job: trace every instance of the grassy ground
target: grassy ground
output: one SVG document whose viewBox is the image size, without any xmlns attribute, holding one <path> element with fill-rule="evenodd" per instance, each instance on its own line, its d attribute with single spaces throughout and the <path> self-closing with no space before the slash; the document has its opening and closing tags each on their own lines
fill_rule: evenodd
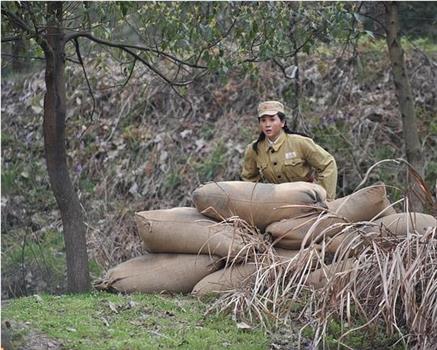
<svg viewBox="0 0 437 350">
<path fill-rule="evenodd" d="M 298 349 L 312 349 L 310 340 L 314 335 L 311 327 L 307 327 L 299 338 L 299 327 L 281 327 L 272 333 L 255 328 L 247 328 L 246 324 L 234 322 L 230 317 L 223 314 L 206 314 L 208 298 L 200 301 L 190 296 L 149 294 L 116 295 L 104 292 L 95 292 L 84 295 L 37 295 L 9 300 L 4 303 L 2 310 L 2 346 L 6 349 L 24 349 L 28 350 L 47 349 L 55 350 L 64 349 L 183 349 Z M 402 343 L 397 341 L 399 337 L 386 335 L 382 329 L 356 332 L 341 339 L 340 322 L 332 321 L 327 330 L 326 349 L 338 349 L 339 343 L 341 349 L 405 349 Z"/>
<path fill-rule="evenodd" d="M 79 349 L 224 349 L 268 349 L 268 337 L 260 330 L 252 330 L 239 329 L 229 317 L 218 315 L 203 316 L 206 309 L 206 305 L 189 296 L 171 296 L 138 294 L 134 295 L 119 295 L 103 293 L 92 293 L 84 295 L 51 296 L 45 295 L 13 299 L 4 306 L 2 312 L 2 333 L 6 333 L 12 348 L 39 348 L 29 344 L 29 336 L 37 338 L 54 348 Z"/>
</svg>

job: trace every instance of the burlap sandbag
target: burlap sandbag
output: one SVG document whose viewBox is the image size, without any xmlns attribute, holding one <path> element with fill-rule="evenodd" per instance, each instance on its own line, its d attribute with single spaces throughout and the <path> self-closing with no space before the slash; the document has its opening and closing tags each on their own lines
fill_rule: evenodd
<svg viewBox="0 0 437 350">
<path fill-rule="evenodd" d="M 412 212 L 410 213 L 399 213 L 390 215 L 374 220 L 374 221 L 360 227 L 360 232 L 367 233 L 375 232 L 384 236 L 392 235 L 401 236 L 406 236 L 408 232 L 414 233 L 423 234 L 431 227 L 437 227 L 437 220 L 433 216 L 421 213 Z M 351 230 L 351 232 L 346 232 L 336 236 L 329 241 L 326 247 L 326 250 L 331 253 L 335 253 L 341 246 L 345 248 L 360 234 L 357 231 Z"/>
<path fill-rule="evenodd" d="M 306 281 L 306 285 L 313 287 L 315 289 L 319 289 L 325 287 L 329 281 L 331 279 L 337 274 L 343 274 L 353 268 L 354 262 L 355 260 L 352 258 L 345 260 L 328 265 L 323 268 L 320 268 L 311 272 L 308 277 Z"/>
<path fill-rule="evenodd" d="M 202 279 L 193 287 L 192 292 L 193 295 L 200 296 L 215 293 L 219 293 L 224 291 L 237 289 L 241 287 L 244 283 L 248 283 L 250 279 L 256 271 L 256 265 L 253 263 L 234 265 L 212 273 Z"/>
<path fill-rule="evenodd" d="M 350 245 L 354 239 L 355 238 L 359 236 L 359 233 L 355 232 L 356 231 L 353 231 L 349 232 L 345 232 L 328 239 L 325 250 L 330 253 L 335 254 L 341 246 L 345 249 L 349 249 L 348 246 L 350 247 Z M 351 255 L 355 253 L 352 251 L 346 255 Z"/>
<path fill-rule="evenodd" d="M 315 206 L 324 207 L 324 202 L 326 199 L 326 191 L 320 186 L 316 184 L 304 182 L 297 182 L 278 184 L 273 184 L 257 183 L 237 181 L 227 181 L 223 182 L 209 183 L 198 188 L 193 193 L 192 198 L 197 209 L 205 215 L 218 220 L 234 216 L 238 216 L 242 219 L 264 231 L 265 227 L 271 223 L 286 218 L 295 217 L 315 210 L 310 206 Z M 293 207 L 281 208 L 279 207 L 290 205 Z"/>
<path fill-rule="evenodd" d="M 414 212 L 408 213 L 400 213 L 394 214 L 380 218 L 374 221 L 374 226 L 369 226 L 365 228 L 365 232 L 375 231 L 379 232 L 380 227 L 381 231 L 384 235 L 389 234 L 393 234 L 399 236 L 405 235 L 409 232 L 413 233 L 424 234 L 428 228 L 432 228 L 437 226 L 437 219 L 432 216 L 427 214 Z"/>
<path fill-rule="evenodd" d="M 275 252 L 282 262 L 285 262 L 295 258 L 300 252 L 300 250 L 299 249 L 295 250 L 289 249 L 284 249 L 275 247 Z"/>
<path fill-rule="evenodd" d="M 240 231 L 231 224 L 219 223 L 211 220 L 198 212 L 196 208 L 182 207 L 170 209 L 145 211 L 136 213 L 135 218 L 139 233 L 147 250 L 154 253 L 172 253 L 211 254 L 223 257 L 228 256 L 233 256 L 243 248 L 244 244 Z"/>
<path fill-rule="evenodd" d="M 340 217 L 344 218 L 350 222 L 367 221 L 379 216 L 385 216 L 397 213 L 391 206 L 386 194 L 385 184 L 377 184 L 375 185 L 363 188 L 347 196 L 328 202 L 327 205 L 330 211 Z"/>
<path fill-rule="evenodd" d="M 256 266 L 253 262 L 244 264 L 234 265 L 212 273 L 204 278 L 196 284 L 192 291 L 193 295 L 201 296 L 209 294 L 222 292 L 224 291 L 237 289 L 246 283 L 250 283 L 251 278 L 253 278 L 256 270 Z M 279 262 L 285 263 L 293 259 L 299 254 L 298 250 L 275 249 Z"/>
<path fill-rule="evenodd" d="M 314 241 L 318 241 L 322 240 L 324 236 L 332 236 L 341 231 L 345 220 L 341 218 L 335 217 L 328 213 L 323 214 L 313 213 L 303 217 L 286 219 L 270 224 L 266 229 L 266 233 L 271 234 L 274 246 L 289 249 L 300 249 L 304 240 L 305 240 L 305 246 L 307 246 Z"/>
<path fill-rule="evenodd" d="M 222 266 L 216 262 L 218 258 L 207 255 L 181 254 L 149 254 L 128 260 L 112 268 L 107 272 L 105 277 L 95 285 L 96 289 L 123 292 L 140 292 L 151 293 L 164 291 L 186 293 L 191 292 L 192 288 L 203 278 L 209 274 L 215 271 Z"/>
</svg>

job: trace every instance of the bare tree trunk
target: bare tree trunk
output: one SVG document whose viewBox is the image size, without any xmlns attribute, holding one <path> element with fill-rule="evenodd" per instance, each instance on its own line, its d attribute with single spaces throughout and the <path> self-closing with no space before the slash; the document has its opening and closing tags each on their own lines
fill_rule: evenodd
<svg viewBox="0 0 437 350">
<path fill-rule="evenodd" d="M 408 161 L 423 178 L 424 174 L 424 164 L 417 128 L 416 116 L 413 96 L 410 83 L 407 74 L 403 51 L 400 40 L 400 29 L 398 9 L 399 5 L 397 2 L 385 2 L 386 14 L 386 25 L 388 50 L 392 68 L 395 88 L 402 120 L 406 157 Z M 410 198 L 414 207 L 417 209 L 421 208 L 420 203 L 414 198 Z"/>
<path fill-rule="evenodd" d="M 67 168 L 65 144 L 65 127 L 66 103 L 64 71 L 65 59 L 62 23 L 62 2 L 47 2 L 48 25 L 47 30 L 47 40 L 48 46 L 44 47 L 46 62 L 45 80 L 47 89 L 44 100 L 44 120 L 43 124 L 45 148 L 49 180 L 61 213 L 66 251 L 67 269 L 67 287 L 69 292 L 83 292 L 88 291 L 90 287 L 88 261 L 86 246 L 86 228 L 84 222 L 84 218 L 78 198 L 74 190 Z"/>
</svg>

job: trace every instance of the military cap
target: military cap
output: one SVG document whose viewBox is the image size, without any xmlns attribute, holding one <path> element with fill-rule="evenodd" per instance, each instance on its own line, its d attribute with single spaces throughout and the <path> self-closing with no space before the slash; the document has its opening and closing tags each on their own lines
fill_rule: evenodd
<svg viewBox="0 0 437 350">
<path fill-rule="evenodd" d="M 275 115 L 279 113 L 285 114 L 284 109 L 284 107 L 282 103 L 277 101 L 267 101 L 260 103 L 258 106 L 258 117 L 260 118 L 265 115 Z"/>
</svg>

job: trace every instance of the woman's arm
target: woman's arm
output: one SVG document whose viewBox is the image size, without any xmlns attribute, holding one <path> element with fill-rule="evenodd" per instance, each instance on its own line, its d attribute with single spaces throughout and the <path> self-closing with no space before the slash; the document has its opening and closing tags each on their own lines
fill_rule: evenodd
<svg viewBox="0 0 437 350">
<path fill-rule="evenodd" d="M 337 167 L 336 162 L 333 156 L 328 152 L 318 145 L 312 140 L 308 138 L 305 142 L 304 148 L 305 147 L 304 153 L 306 157 L 308 164 L 316 170 L 317 176 L 317 181 L 327 192 L 327 198 L 331 200 L 335 199 L 336 194 L 337 176 Z"/>
<path fill-rule="evenodd" d="M 254 150 L 252 148 L 252 144 L 249 144 L 247 147 L 245 152 L 243 166 L 241 174 L 241 179 L 244 181 L 255 182 L 259 181 L 261 177 L 260 176 L 258 168 L 256 162 L 256 154 Z"/>
</svg>

